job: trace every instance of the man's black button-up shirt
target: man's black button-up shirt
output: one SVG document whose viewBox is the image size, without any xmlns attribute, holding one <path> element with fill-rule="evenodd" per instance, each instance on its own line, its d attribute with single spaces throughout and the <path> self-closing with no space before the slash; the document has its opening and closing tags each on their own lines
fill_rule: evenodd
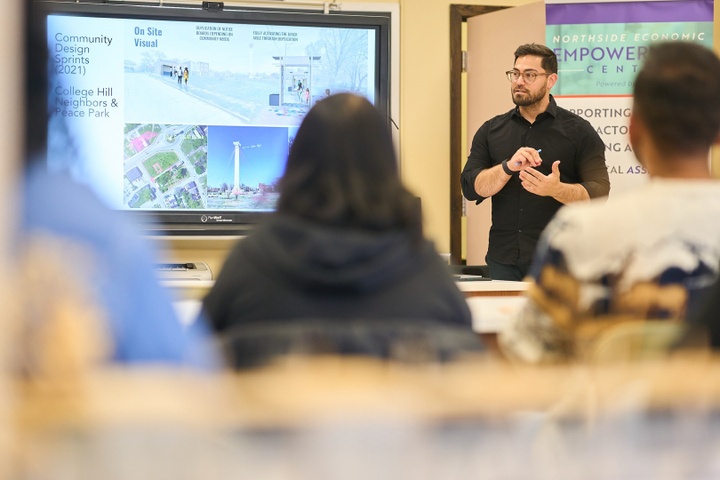
<svg viewBox="0 0 720 480">
<path fill-rule="evenodd" d="M 605 159 L 605 145 L 589 121 L 557 105 L 554 98 L 550 95 L 550 105 L 532 124 L 522 117 L 517 107 L 484 123 L 474 136 L 469 157 L 461 175 L 462 194 L 468 199 L 481 203 L 485 198 L 478 195 L 474 187 L 475 180 L 480 171 L 490 168 L 510 158 L 520 147 L 531 147 L 542 150 L 541 155 L 543 163 L 535 169 L 546 175 L 551 174 L 551 166 L 556 160 L 560 160 L 560 181 L 564 183 L 579 183 L 587 190 L 591 198 L 605 196 L 609 194 L 610 184 Z M 488 257 L 499 263 L 514 265 L 531 262 L 540 234 L 562 204 L 553 198 L 538 196 L 524 190 L 517 174 L 511 177 L 508 182 L 492 199 L 492 223 L 489 240 Z"/>
</svg>

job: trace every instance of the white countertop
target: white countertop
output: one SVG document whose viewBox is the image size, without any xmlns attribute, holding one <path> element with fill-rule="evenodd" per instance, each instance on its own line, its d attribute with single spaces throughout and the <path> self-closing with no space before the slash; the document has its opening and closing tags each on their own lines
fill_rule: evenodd
<svg viewBox="0 0 720 480">
<path fill-rule="evenodd" d="M 459 281 L 455 283 L 461 291 L 466 292 L 484 291 L 491 292 L 511 291 L 512 292 L 523 292 L 527 290 L 530 282 L 521 282 L 498 280 L 489 280 L 484 281 Z M 168 288 L 182 292 L 188 291 L 199 290 L 208 291 L 214 284 L 214 280 L 190 280 L 162 280 L 161 283 Z"/>
<path fill-rule="evenodd" d="M 501 281 L 494 280 L 490 281 L 466 281 L 456 282 L 460 290 L 469 294 L 467 300 L 473 319 L 473 330 L 478 333 L 495 333 L 501 330 L 525 301 L 525 295 L 471 296 L 472 292 L 523 292 L 527 290 L 529 283 L 525 282 Z M 211 281 L 190 280 L 166 280 L 161 283 L 172 290 L 175 297 L 174 306 L 183 324 L 189 324 L 194 320 L 199 312 L 202 299 L 215 282 Z"/>
<path fill-rule="evenodd" d="M 456 284 L 462 292 L 525 292 L 530 284 L 529 282 L 522 282 L 499 280 L 484 281 L 458 281 Z"/>
</svg>

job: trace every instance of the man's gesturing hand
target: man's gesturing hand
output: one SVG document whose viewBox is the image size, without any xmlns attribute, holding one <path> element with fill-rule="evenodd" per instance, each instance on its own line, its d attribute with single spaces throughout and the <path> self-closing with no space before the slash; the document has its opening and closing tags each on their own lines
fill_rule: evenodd
<svg viewBox="0 0 720 480">
<path fill-rule="evenodd" d="M 520 172 L 520 178 L 522 186 L 528 191 L 539 196 L 556 196 L 560 183 L 560 176 L 559 167 L 560 161 L 558 160 L 552 164 L 552 171 L 549 175 L 544 175 L 534 168 L 527 168 Z"/>
</svg>

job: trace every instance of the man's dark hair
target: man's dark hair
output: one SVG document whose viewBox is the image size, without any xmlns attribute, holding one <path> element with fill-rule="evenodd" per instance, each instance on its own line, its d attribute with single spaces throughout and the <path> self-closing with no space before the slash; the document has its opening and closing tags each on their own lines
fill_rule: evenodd
<svg viewBox="0 0 720 480">
<path fill-rule="evenodd" d="M 547 72 L 552 73 L 557 73 L 558 67 L 557 56 L 551 49 L 544 45 L 532 43 L 528 44 L 520 45 L 516 50 L 514 54 L 516 62 L 519 57 L 528 55 L 533 56 L 537 56 L 542 58 L 541 63 L 542 68 Z"/>
<path fill-rule="evenodd" d="M 278 212 L 303 217 L 326 225 L 371 230 L 406 230 L 419 241 L 422 234 L 419 200 L 402 185 L 388 123 L 374 106 L 365 98 L 352 94 L 336 94 L 320 101 L 308 112 L 299 129 L 291 147 L 285 171 L 280 183 L 280 197 L 278 203 Z"/>
<path fill-rule="evenodd" d="M 655 44 L 649 47 L 644 63 L 635 80 L 634 89 L 634 111 L 647 127 L 653 139 L 660 148 L 671 153 L 691 152 L 695 153 L 706 150 L 716 141 L 720 132 L 720 60 L 711 50 L 698 44 L 687 42 L 668 42 Z"/>
</svg>

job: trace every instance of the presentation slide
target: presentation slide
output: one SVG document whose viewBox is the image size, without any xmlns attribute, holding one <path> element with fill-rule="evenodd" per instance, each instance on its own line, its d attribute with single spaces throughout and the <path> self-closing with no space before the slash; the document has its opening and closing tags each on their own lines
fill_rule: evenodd
<svg viewBox="0 0 720 480">
<path fill-rule="evenodd" d="M 375 34 L 372 28 L 342 28 L 315 26 L 269 25 L 97 17 L 53 14 L 47 17 L 48 46 L 50 54 L 49 145 L 48 165 L 51 170 L 69 172 L 80 182 L 90 185 L 111 208 L 157 211 L 184 210 L 271 211 L 277 202 L 277 182 L 282 175 L 289 148 L 302 118 L 317 101 L 336 92 L 356 92 L 375 102 Z"/>
</svg>

